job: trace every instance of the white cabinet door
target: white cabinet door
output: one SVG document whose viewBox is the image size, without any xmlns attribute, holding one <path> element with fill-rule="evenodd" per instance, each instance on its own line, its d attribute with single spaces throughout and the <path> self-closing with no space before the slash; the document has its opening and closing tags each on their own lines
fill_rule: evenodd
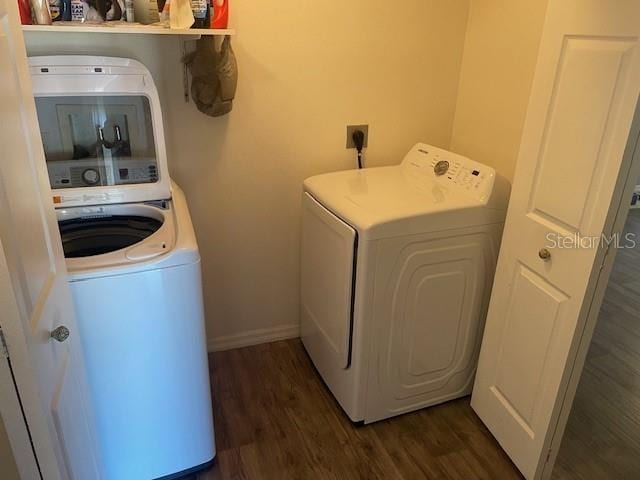
<svg viewBox="0 0 640 480">
<path fill-rule="evenodd" d="M 599 237 L 604 229 L 624 155 L 640 88 L 640 0 L 550 0 L 501 249 L 471 405 L 527 479 L 540 477 L 546 458 L 555 412 L 562 399 L 566 377 L 589 299 L 587 293 L 592 275 L 600 266 L 604 253 L 589 237 Z M 586 238 L 581 248 L 558 248 L 558 239 Z M 546 258 L 544 248 L 548 249 L 551 258 Z"/>
<path fill-rule="evenodd" d="M 0 206 L 0 285 L 5 294 L 0 321 L 7 336 L 10 357 L 43 479 L 58 479 L 91 480 L 100 478 L 100 471 L 79 336 L 76 327 L 71 296 L 66 277 L 65 262 L 51 200 L 21 29 L 16 0 L 0 0 Z M 71 336 L 58 342 L 50 334 L 58 327 L 67 327 Z"/>
</svg>

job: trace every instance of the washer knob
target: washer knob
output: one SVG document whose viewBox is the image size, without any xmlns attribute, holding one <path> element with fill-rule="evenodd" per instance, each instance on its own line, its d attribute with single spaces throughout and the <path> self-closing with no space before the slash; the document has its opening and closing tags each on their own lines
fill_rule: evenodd
<svg viewBox="0 0 640 480">
<path fill-rule="evenodd" d="M 100 176 L 99 171 L 93 168 L 86 168 L 82 173 L 82 180 L 88 185 L 95 185 L 99 183 L 100 179 Z"/>
</svg>

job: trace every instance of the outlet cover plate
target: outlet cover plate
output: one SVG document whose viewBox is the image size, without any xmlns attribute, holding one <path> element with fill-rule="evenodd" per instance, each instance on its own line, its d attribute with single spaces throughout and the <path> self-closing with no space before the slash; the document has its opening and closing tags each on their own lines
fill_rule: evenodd
<svg viewBox="0 0 640 480">
<path fill-rule="evenodd" d="M 352 136 L 354 131 L 361 130 L 364 132 L 365 136 L 363 148 L 368 148 L 368 133 L 369 125 L 347 125 L 347 136 L 346 149 L 356 149 Z"/>
</svg>

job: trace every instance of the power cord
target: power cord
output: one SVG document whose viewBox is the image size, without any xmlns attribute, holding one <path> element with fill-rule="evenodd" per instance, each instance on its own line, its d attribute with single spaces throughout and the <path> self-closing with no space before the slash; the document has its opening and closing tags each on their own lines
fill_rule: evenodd
<svg viewBox="0 0 640 480">
<path fill-rule="evenodd" d="M 361 130 L 355 130 L 352 134 L 352 138 L 355 146 L 357 150 L 357 159 L 358 169 L 363 169 L 362 158 L 362 153 L 364 145 L 365 137 L 365 133 Z"/>
</svg>

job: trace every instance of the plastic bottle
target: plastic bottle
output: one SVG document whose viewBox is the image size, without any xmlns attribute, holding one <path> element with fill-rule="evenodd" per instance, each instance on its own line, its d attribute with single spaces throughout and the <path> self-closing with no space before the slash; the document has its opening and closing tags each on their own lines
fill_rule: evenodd
<svg viewBox="0 0 640 480">
<path fill-rule="evenodd" d="M 191 0 L 191 7 L 195 21 L 191 28 L 209 28 L 210 21 L 209 18 L 209 13 L 208 0 Z"/>
<path fill-rule="evenodd" d="M 134 1 L 132 0 L 125 0 L 125 18 L 127 22 L 131 23 L 135 22 L 134 5 Z"/>
<path fill-rule="evenodd" d="M 71 0 L 62 0 L 62 5 L 61 16 L 60 20 L 65 21 L 70 21 L 72 20 L 71 7 Z"/>
<path fill-rule="evenodd" d="M 81 0 L 71 0 L 71 20 L 73 21 L 84 22 L 85 18 L 84 9 L 84 2 Z"/>
<path fill-rule="evenodd" d="M 58 21 L 62 20 L 62 1 L 60 0 L 48 0 L 50 16 L 52 21 Z"/>
<path fill-rule="evenodd" d="M 211 28 L 216 29 L 224 29 L 228 28 L 229 6 L 229 0 L 211 0 L 213 12 L 211 16 Z"/>
<path fill-rule="evenodd" d="M 168 25 L 170 21 L 170 16 L 171 0 L 165 0 L 160 12 L 160 21 L 164 24 Z M 159 8 L 160 6 L 160 1 L 159 3 Z"/>
<path fill-rule="evenodd" d="M 21 20 L 21 24 L 28 25 L 32 24 L 31 9 L 29 4 L 29 0 L 18 0 L 19 11 Z"/>
<path fill-rule="evenodd" d="M 48 0 L 31 0 L 31 4 L 32 18 L 35 24 L 41 25 L 52 24 L 51 16 L 49 10 Z"/>
</svg>

